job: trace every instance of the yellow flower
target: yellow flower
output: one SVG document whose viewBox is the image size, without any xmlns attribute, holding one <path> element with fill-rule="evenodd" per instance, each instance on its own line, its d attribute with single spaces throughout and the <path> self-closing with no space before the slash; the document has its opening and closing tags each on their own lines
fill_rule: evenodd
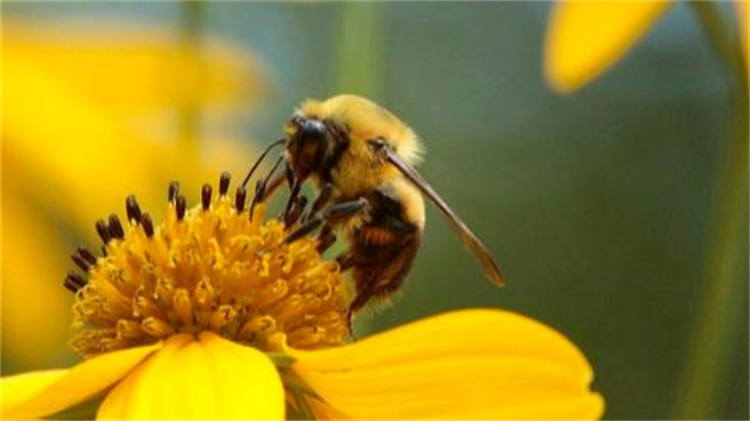
<svg viewBox="0 0 750 421">
<path fill-rule="evenodd" d="M 603 73 L 625 55 L 647 32 L 675 2 L 669 1 L 591 1 L 572 0 L 555 2 L 548 23 L 544 52 L 544 71 L 547 82 L 551 88 L 560 93 L 567 93 L 577 90 Z M 735 3 L 740 29 L 740 36 L 747 64 L 748 50 L 748 0 Z"/>
<path fill-rule="evenodd" d="M 647 31 L 672 4 L 668 1 L 566 1 L 555 3 L 548 24 L 544 54 L 545 74 L 548 84 L 557 91 L 564 93 L 574 91 L 595 78 L 620 59 Z"/>
<path fill-rule="evenodd" d="M 64 256 L 72 237 L 87 237 L 93 218 L 121 202 L 121 192 L 140 190 L 145 204 L 158 204 L 162 189 L 144 189 L 140 186 L 162 186 L 175 174 L 196 182 L 207 170 L 215 172 L 217 161 L 225 168 L 240 170 L 252 156 L 239 142 L 234 141 L 225 120 L 216 120 L 215 114 L 227 115 L 254 104 L 260 84 L 260 68 L 251 54 L 212 37 L 204 40 L 199 51 L 183 44 L 178 37 L 153 25 L 95 24 L 84 22 L 23 21 L 3 14 L 1 43 L 2 113 L 2 280 L 2 342 L 3 362 L 17 369 L 59 364 L 60 347 L 67 333 L 65 318 L 68 310 L 65 294 L 49 288 L 50 279 L 59 279 L 67 264 Z M 204 154 L 186 147 L 175 117 L 183 104 L 207 110 L 203 115 L 204 134 L 216 140 L 204 147 Z M 38 296 L 32 303 L 25 299 L 30 293 Z"/>
<path fill-rule="evenodd" d="M 5 377 L 0 381 L 1 414 L 4 418 L 34 418 L 54 415 L 88 401 L 95 403 L 97 419 L 201 418 L 258 419 L 310 418 L 403 419 L 557 418 L 596 419 L 603 415 L 603 398 L 589 389 L 594 373 L 582 353 L 561 334 L 528 318 L 498 310 L 468 310 L 445 314 L 402 327 L 353 343 L 344 343 L 349 332 L 348 308 L 351 292 L 344 284 L 337 262 L 321 259 L 318 239 L 304 237 L 289 243 L 285 240 L 296 225 L 294 219 L 264 221 L 264 204 L 247 205 L 244 188 L 229 194 L 229 175 L 222 175 L 217 195 L 208 184 L 201 191 L 201 204 L 189 210 L 176 185 L 171 185 L 164 224 L 157 226 L 132 197 L 128 199 L 125 224 L 114 214 L 96 224 L 105 246 L 102 257 L 82 248 L 75 252 L 75 262 L 86 275 L 71 272 L 64 285 L 75 293 L 73 346 L 86 360 L 70 369 L 44 371 Z"/>
</svg>

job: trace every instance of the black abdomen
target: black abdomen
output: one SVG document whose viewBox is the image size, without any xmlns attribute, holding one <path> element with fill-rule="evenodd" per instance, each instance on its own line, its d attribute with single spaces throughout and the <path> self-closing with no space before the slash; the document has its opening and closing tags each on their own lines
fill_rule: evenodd
<svg viewBox="0 0 750 421">
<path fill-rule="evenodd" d="M 421 229 L 414 223 L 406 219 L 402 203 L 385 193 L 377 190 L 366 197 L 369 204 L 368 220 L 359 228 L 349 233 L 349 254 L 353 277 L 355 281 L 357 295 L 350 306 L 350 311 L 354 312 L 366 304 L 371 298 L 390 295 L 401 286 L 411 268 L 421 241 Z"/>
</svg>

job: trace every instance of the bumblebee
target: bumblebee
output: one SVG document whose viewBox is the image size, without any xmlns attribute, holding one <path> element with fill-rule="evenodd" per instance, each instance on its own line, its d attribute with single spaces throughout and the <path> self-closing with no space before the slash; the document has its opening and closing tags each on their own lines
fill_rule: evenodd
<svg viewBox="0 0 750 421">
<path fill-rule="evenodd" d="M 351 269 L 357 292 L 349 307 L 351 316 L 374 298 L 388 297 L 402 285 L 410 270 L 420 245 L 425 223 L 424 196 L 435 205 L 444 219 L 478 260 L 491 281 L 498 285 L 504 284 L 504 278 L 497 264 L 483 244 L 460 218 L 414 168 L 421 158 L 423 150 L 420 140 L 412 129 L 387 110 L 364 98 L 351 95 L 339 95 L 324 101 L 305 100 L 284 127 L 285 137 L 271 145 L 256 163 L 246 179 L 246 183 L 260 162 L 272 147 L 283 144 L 286 150 L 271 172 L 275 172 L 281 162 L 285 162 L 285 177 L 261 178 L 256 189 L 255 201 L 267 195 L 286 179 L 292 191 L 284 215 L 287 223 L 301 223 L 288 239 L 289 242 L 320 229 L 320 250 L 325 249 L 336 240 L 334 229 L 346 235 L 348 247 L 337 259 L 343 271 Z M 302 217 L 302 210 L 308 202 L 300 194 L 301 185 L 307 180 L 312 180 L 320 192 L 307 214 Z"/>
</svg>

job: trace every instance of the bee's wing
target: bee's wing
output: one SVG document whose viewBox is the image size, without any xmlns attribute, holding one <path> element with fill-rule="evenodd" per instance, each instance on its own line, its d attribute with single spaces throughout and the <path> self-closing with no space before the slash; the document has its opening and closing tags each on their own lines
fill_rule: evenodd
<svg viewBox="0 0 750 421">
<path fill-rule="evenodd" d="M 495 285 L 502 286 L 505 282 L 504 277 L 500 269 L 488 250 L 463 221 L 422 177 L 411 165 L 407 163 L 395 153 L 392 149 L 385 147 L 383 149 L 389 162 L 393 165 L 423 193 L 438 209 L 441 215 L 448 224 L 461 239 L 468 250 L 472 252 L 477 258 L 481 264 L 486 274 Z"/>
</svg>

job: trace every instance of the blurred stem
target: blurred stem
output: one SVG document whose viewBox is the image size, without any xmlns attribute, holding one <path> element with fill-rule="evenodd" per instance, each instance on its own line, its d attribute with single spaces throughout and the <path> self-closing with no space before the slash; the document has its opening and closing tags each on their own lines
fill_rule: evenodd
<svg viewBox="0 0 750 421">
<path fill-rule="evenodd" d="M 187 64 L 195 67 L 187 70 L 190 74 L 197 75 L 196 79 L 192 80 L 195 92 L 185 93 L 179 111 L 179 130 L 178 137 L 179 147 L 196 161 L 198 156 L 201 111 L 199 101 L 200 95 L 196 94 L 203 85 L 203 76 L 205 72 L 205 64 L 200 53 L 201 49 L 201 37 L 204 26 L 206 3 L 202 1 L 182 1 L 181 6 L 181 23 L 180 27 L 181 47 L 185 56 L 193 58 L 193 60 L 187 60 Z"/>
<path fill-rule="evenodd" d="M 337 94 L 348 93 L 360 95 L 378 101 L 382 92 L 383 50 L 384 41 L 383 4 L 377 1 L 364 1 L 362 2 L 346 2 L 338 3 L 339 11 L 339 32 L 336 38 L 338 40 L 336 64 L 336 83 L 334 84 Z M 363 336 L 371 332 L 371 327 L 369 322 L 360 317 L 353 320 L 353 327 L 358 336 Z"/>
<path fill-rule="evenodd" d="M 727 69 L 731 137 L 722 149 L 719 160 L 715 201 L 712 210 L 713 214 L 706 275 L 696 311 L 697 318 L 689 346 L 673 416 L 677 419 L 710 419 L 721 418 L 720 409 L 732 371 L 733 350 L 740 344 L 735 337 L 742 317 L 747 317 L 747 291 L 743 289 L 747 281 L 748 233 L 748 141 L 750 137 L 748 111 L 748 82 L 737 37 L 728 30 L 714 4 L 710 2 L 690 2 L 693 11 L 713 48 Z"/>
<path fill-rule="evenodd" d="M 339 42 L 336 63 L 336 89 L 338 93 L 352 93 L 378 100 L 382 90 L 383 50 L 383 3 L 376 1 L 366 1 L 362 2 L 345 2 L 339 4 L 340 10 L 340 32 L 337 37 Z"/>
</svg>

